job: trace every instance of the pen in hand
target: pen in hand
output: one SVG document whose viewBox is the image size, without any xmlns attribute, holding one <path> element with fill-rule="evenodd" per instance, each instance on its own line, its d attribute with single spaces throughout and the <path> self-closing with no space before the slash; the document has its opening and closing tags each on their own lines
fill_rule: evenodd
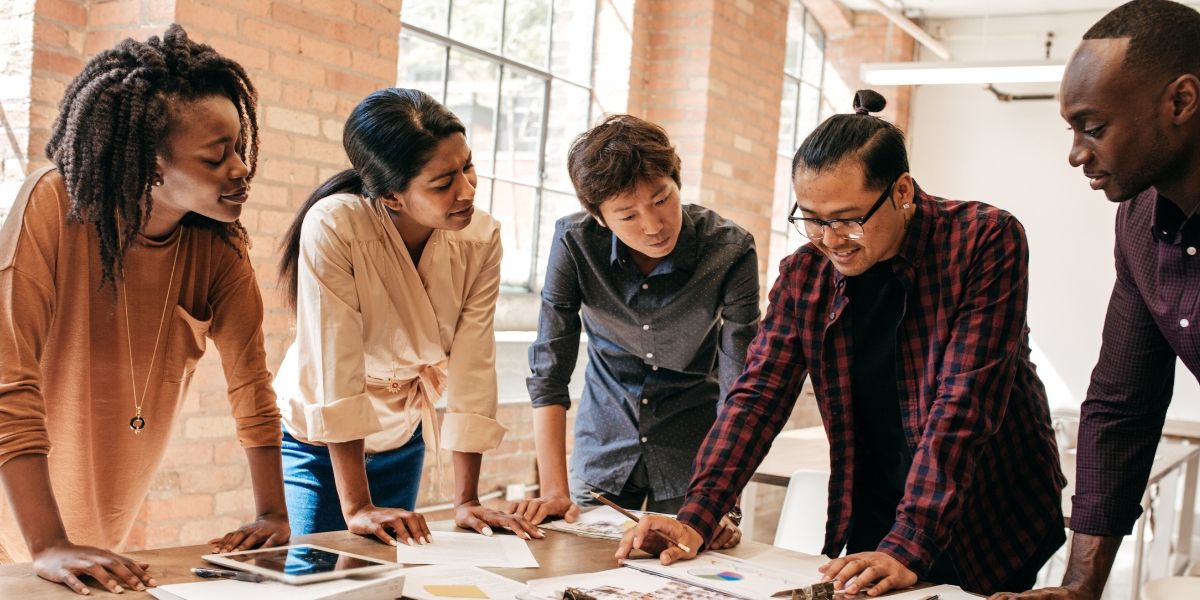
<svg viewBox="0 0 1200 600">
<path fill-rule="evenodd" d="M 640 518 L 614 503 L 597 492 L 590 491 L 591 496 L 600 502 L 616 510 L 629 519 L 636 523 L 640 522 Z M 661 532 L 656 530 L 651 530 L 658 535 L 685 552 L 690 554 L 692 551 L 690 547 Z"/>
<path fill-rule="evenodd" d="M 208 579 L 231 579 L 248 582 L 257 583 L 264 581 L 264 577 L 257 574 L 234 570 L 203 568 L 192 568 L 191 572 L 197 576 Z"/>
</svg>

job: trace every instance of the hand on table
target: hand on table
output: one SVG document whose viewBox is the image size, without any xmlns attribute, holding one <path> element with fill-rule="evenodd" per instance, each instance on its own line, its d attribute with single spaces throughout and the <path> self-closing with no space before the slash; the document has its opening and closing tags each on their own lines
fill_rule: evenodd
<svg viewBox="0 0 1200 600">
<path fill-rule="evenodd" d="M 619 561 L 626 559 L 630 553 L 635 548 L 659 557 L 662 564 L 667 565 L 677 561 L 694 558 L 703 542 L 699 533 L 689 526 L 669 517 L 658 515 L 645 515 L 636 526 L 626 532 L 614 557 Z M 691 552 L 686 552 L 662 536 L 670 537 L 688 547 Z"/>
<path fill-rule="evenodd" d="M 458 505 L 455 509 L 455 522 L 458 527 L 466 529 L 472 529 L 484 535 L 493 536 L 492 526 L 503 527 L 511 530 L 519 537 L 526 540 L 530 540 L 534 538 L 543 538 L 544 534 L 534 525 L 522 515 L 509 513 L 483 507 L 477 500 Z"/>
<path fill-rule="evenodd" d="M 149 564 L 131 559 L 103 549 L 64 542 L 33 553 L 33 569 L 39 577 L 57 583 L 62 583 L 78 594 L 85 595 L 91 594 L 89 587 L 81 581 L 80 576 L 89 576 L 111 593 L 122 593 L 126 588 L 142 592 L 148 586 L 152 587 L 158 585 L 147 572 Z"/>
<path fill-rule="evenodd" d="M 742 537 L 742 533 L 739 526 L 732 521 L 728 516 L 724 516 L 720 521 L 711 541 L 706 548 L 713 550 L 717 550 L 731 548 L 737 546 L 740 542 Z"/>
<path fill-rule="evenodd" d="M 213 546 L 214 552 L 220 553 L 258 548 L 268 548 L 286 544 L 290 538 L 290 526 L 286 515 L 269 514 L 259 516 L 256 520 L 226 534 L 222 537 L 209 540 L 209 544 Z"/>
<path fill-rule="evenodd" d="M 346 517 L 347 528 L 354 533 L 367 536 L 372 535 L 384 543 L 395 546 L 398 540 L 408 545 L 428 543 L 432 542 L 432 536 L 423 516 L 417 513 L 401 509 L 367 506 Z M 395 534 L 394 539 L 389 530 Z"/>
<path fill-rule="evenodd" d="M 542 523 L 549 517 L 556 516 L 561 516 L 569 523 L 575 522 L 579 518 L 580 508 L 569 497 L 562 495 L 548 495 L 511 504 L 509 509 L 512 513 L 522 516 L 528 521 L 535 525 Z"/>
<path fill-rule="evenodd" d="M 823 574 L 821 582 L 833 580 L 836 589 L 844 590 L 847 595 L 854 595 L 864 591 L 870 596 L 877 596 L 891 590 L 906 588 L 917 583 L 917 575 L 891 556 L 882 552 L 860 552 L 830 561 L 817 570 Z"/>
<path fill-rule="evenodd" d="M 1072 587 L 1049 587 L 1019 593 L 1005 592 L 994 593 L 988 600 L 1098 600 L 1097 596 Z"/>
</svg>

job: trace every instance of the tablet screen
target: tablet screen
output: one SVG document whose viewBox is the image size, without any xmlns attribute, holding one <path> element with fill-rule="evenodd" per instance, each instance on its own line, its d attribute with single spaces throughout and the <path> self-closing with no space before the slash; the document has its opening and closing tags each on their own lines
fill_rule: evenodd
<svg viewBox="0 0 1200 600">
<path fill-rule="evenodd" d="M 226 554 L 223 558 L 293 576 L 300 576 L 342 571 L 365 567 L 376 567 L 384 563 L 372 561 L 310 547 L 298 546 L 288 548 L 240 554 Z"/>
</svg>

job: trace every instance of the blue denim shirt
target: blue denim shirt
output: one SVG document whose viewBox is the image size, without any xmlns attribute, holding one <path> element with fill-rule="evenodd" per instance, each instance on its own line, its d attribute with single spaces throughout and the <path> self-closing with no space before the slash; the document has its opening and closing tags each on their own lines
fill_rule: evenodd
<svg viewBox="0 0 1200 600">
<path fill-rule="evenodd" d="M 753 237 L 738 225 L 699 205 L 684 205 L 680 237 L 674 250 L 648 275 L 643 275 L 631 260 L 628 248 L 585 211 L 557 221 L 542 294 L 537 339 L 528 351 L 532 374 L 526 382 L 534 408 L 556 404 L 570 408 L 568 384 L 577 359 L 581 326 L 588 333 L 588 362 L 583 393 L 575 423 L 575 441 L 570 463 L 572 486 L 580 482 L 593 490 L 619 494 L 639 459 L 644 460 L 654 498 L 663 499 L 685 495 L 697 449 L 714 421 L 718 404 L 743 367 L 747 346 L 755 334 L 760 315 L 758 265 Z"/>
</svg>

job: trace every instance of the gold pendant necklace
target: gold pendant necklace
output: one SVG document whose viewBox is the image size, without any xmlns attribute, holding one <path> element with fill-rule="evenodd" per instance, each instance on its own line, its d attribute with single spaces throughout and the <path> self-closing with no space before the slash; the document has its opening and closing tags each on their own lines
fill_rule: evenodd
<svg viewBox="0 0 1200 600">
<path fill-rule="evenodd" d="M 135 434 L 139 434 L 141 430 L 145 428 L 146 422 L 142 415 L 142 407 L 147 394 L 161 336 L 171 292 L 180 247 L 183 243 L 181 230 L 175 249 L 171 272 L 167 283 L 163 306 L 150 363 L 140 399 L 137 393 L 130 325 L 124 270 L 122 267 L 120 284 L 125 316 L 125 329 L 127 337 L 127 346 L 130 365 L 131 390 L 133 395 L 135 413 L 128 423 Z M 120 219 L 118 214 L 117 221 L 117 226 L 120 231 Z"/>
</svg>

